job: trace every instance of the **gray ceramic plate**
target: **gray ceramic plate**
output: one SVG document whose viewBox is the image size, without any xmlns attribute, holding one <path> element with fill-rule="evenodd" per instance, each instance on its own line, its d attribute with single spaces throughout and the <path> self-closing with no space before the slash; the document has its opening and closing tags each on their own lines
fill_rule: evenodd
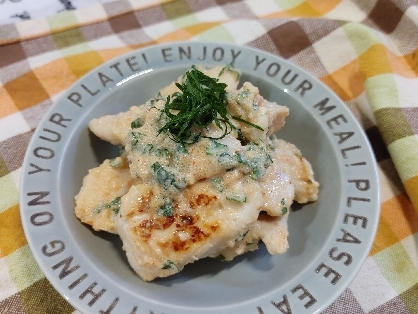
<svg viewBox="0 0 418 314">
<path fill-rule="evenodd" d="M 379 214 L 378 182 L 374 158 L 365 135 L 343 103 L 325 86 L 309 74 L 280 58 L 254 49 L 221 43 L 185 42 L 161 45 L 135 51 L 106 63 L 86 75 L 65 92 L 47 114 L 37 129 L 29 146 L 23 166 L 21 193 L 21 215 L 28 242 L 38 263 L 53 286 L 75 307 L 84 313 L 274 313 L 313 313 L 321 311 L 341 294 L 353 278 L 367 255 L 375 235 Z M 116 155 L 118 150 L 89 134 L 87 125 L 92 118 L 124 111 L 153 97 L 159 88 L 168 84 L 194 64 L 216 65 L 232 63 L 243 72 L 242 81 L 247 80 L 258 86 L 263 97 L 290 107 L 290 116 L 278 136 L 296 144 L 311 163 L 321 186 L 319 200 L 309 205 L 292 207 L 289 223 L 289 238 L 290 248 L 284 255 L 270 256 L 262 245 L 258 251 L 246 254 L 229 263 L 206 259 L 187 266 L 184 271 L 174 276 L 149 283 L 143 282 L 130 268 L 122 250 L 118 236 L 93 231 L 78 221 L 73 213 L 74 199 L 88 170 L 98 165 L 104 159 Z"/>
</svg>

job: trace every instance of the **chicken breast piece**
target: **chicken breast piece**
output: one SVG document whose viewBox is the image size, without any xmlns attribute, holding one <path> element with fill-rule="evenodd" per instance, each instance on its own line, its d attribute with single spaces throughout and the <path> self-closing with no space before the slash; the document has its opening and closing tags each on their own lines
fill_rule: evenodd
<svg viewBox="0 0 418 314">
<path fill-rule="evenodd" d="M 285 172 L 286 168 L 283 164 L 273 161 L 271 166 L 267 169 L 267 173 L 259 180 L 262 193 L 263 201 L 262 207 L 261 209 L 271 216 L 280 216 L 285 214 L 292 204 L 295 194 L 295 189 L 291 175 Z M 278 157 L 273 155 L 273 160 L 279 159 Z"/>
<path fill-rule="evenodd" d="M 239 71 L 235 69 L 231 66 L 210 66 L 206 67 L 201 65 L 197 65 L 196 69 L 208 76 L 214 78 L 218 79 L 220 83 L 224 83 L 227 85 L 226 90 L 234 90 L 237 88 L 239 81 L 241 75 Z M 176 81 L 161 89 L 159 93 L 161 96 L 166 97 L 180 91 L 177 87 L 175 83 L 182 84 L 184 81 L 185 75 L 179 77 Z"/>
<path fill-rule="evenodd" d="M 258 218 L 242 236 L 237 239 L 234 247 L 229 247 L 214 254 L 211 256 L 223 260 L 228 261 L 239 255 L 249 251 L 257 250 L 260 239 L 265 244 L 267 249 L 270 254 L 283 254 L 289 247 L 287 239 L 288 233 L 287 222 L 291 205 L 294 199 L 300 203 L 304 203 L 317 200 L 319 184 L 314 180 L 311 166 L 309 162 L 302 156 L 300 151 L 292 144 L 282 140 L 275 140 L 273 144 L 275 148 L 271 155 L 273 162 L 267 170 L 265 175 L 259 180 L 262 196 L 262 212 Z"/>
<path fill-rule="evenodd" d="M 291 176 L 291 181 L 295 188 L 295 193 L 294 200 L 299 203 L 305 203 L 317 200 L 318 196 L 319 184 L 314 178 L 314 174 L 311 165 L 302 155 L 299 149 L 295 145 L 280 139 L 275 141 L 274 163 L 281 166 L 280 172 L 286 173 Z"/>
<path fill-rule="evenodd" d="M 262 240 L 266 247 L 269 253 L 273 255 L 285 253 L 289 247 L 287 239 L 289 234 L 288 229 L 287 221 L 288 221 L 289 212 L 285 213 L 284 215 L 278 217 L 274 217 L 270 216 L 265 213 L 261 213 L 257 221 L 253 223 L 250 229 L 249 238 L 253 240 L 249 240 L 253 242 L 258 239 Z"/>
<path fill-rule="evenodd" d="M 269 136 L 284 126 L 285 120 L 289 113 L 288 107 L 279 105 L 273 102 L 266 101 L 259 93 L 259 89 L 248 82 L 245 82 L 240 90 L 230 91 L 227 96 L 228 100 L 228 108 L 231 115 L 249 122 L 254 125 L 259 126 L 262 130 L 255 128 L 252 125 L 234 120 L 234 122 L 248 140 L 253 141 L 265 140 L 267 136 Z"/>
<path fill-rule="evenodd" d="M 148 106 L 142 105 L 140 106 L 132 106 L 128 111 L 124 112 L 114 115 L 107 115 L 96 119 L 92 119 L 89 124 L 89 129 L 98 137 L 115 145 L 119 145 L 126 146 L 126 136 L 131 128 L 131 122 L 136 121 L 142 125 L 145 113 L 146 114 L 149 109 Z"/>
<path fill-rule="evenodd" d="M 122 199 L 120 214 L 117 219 L 117 228 L 131 266 L 143 280 L 150 281 L 157 277 L 165 277 L 181 271 L 185 265 L 218 252 L 226 247 L 235 245 L 235 239 L 244 233 L 257 218 L 261 204 L 261 194 L 259 186 L 255 181 L 236 172 L 226 181 L 224 192 L 220 193 L 210 180 L 200 181 L 168 197 L 166 192 L 159 184 L 142 184 L 133 186 Z"/>
<path fill-rule="evenodd" d="M 94 230 L 99 231 L 101 230 L 117 234 L 115 225 L 116 217 L 120 207 L 120 197 L 127 193 L 132 184 L 139 181 L 131 177 L 127 161 L 123 157 L 118 157 L 112 160 L 106 160 L 98 167 L 89 170 L 88 174 L 84 177 L 82 187 L 80 191 L 75 197 L 75 215 L 83 222 L 92 226 Z"/>
<path fill-rule="evenodd" d="M 143 127 L 129 131 L 125 148 L 128 153 L 128 159 L 130 163 L 131 175 L 140 178 L 144 181 L 151 180 L 155 173 L 155 169 L 154 165 L 157 163 L 166 171 L 175 174 L 175 177 L 179 180 L 178 184 L 185 185 L 190 185 L 200 180 L 223 174 L 226 170 L 231 168 L 239 163 L 235 158 L 236 151 L 242 149 L 241 143 L 234 138 L 231 134 L 226 135 L 222 140 L 215 140 L 207 138 L 202 138 L 197 142 L 186 147 L 174 141 L 165 134 L 159 134 L 158 130 L 165 124 L 162 120 L 160 111 L 164 103 L 162 102 L 156 102 L 154 108 L 150 110 L 145 119 Z"/>
<path fill-rule="evenodd" d="M 197 66 L 196 68 L 207 76 L 218 79 L 220 83 L 224 83 L 227 85 L 226 89 L 227 91 L 231 90 L 235 90 L 237 89 L 241 73 L 231 65 L 225 66 L 217 66 L 211 67 Z"/>
<path fill-rule="evenodd" d="M 265 244 L 268 252 L 273 255 L 285 253 L 289 247 L 288 240 L 288 226 L 287 224 L 289 213 L 276 217 L 270 216 L 264 212 L 261 212 L 257 220 L 251 224 L 249 229 L 240 236 L 235 239 L 235 245 L 232 247 L 228 247 L 210 256 L 221 260 L 226 261 L 230 261 L 237 256 L 247 252 L 257 250 L 260 239 Z"/>
<path fill-rule="evenodd" d="M 108 115 L 92 120 L 89 124 L 90 130 L 98 137 L 115 145 L 126 146 L 126 137 L 131 127 L 131 122 L 136 121 L 136 119 L 141 126 L 144 121 L 144 117 L 157 100 L 163 101 L 165 103 L 167 96 L 180 91 L 175 84 L 183 82 L 183 76 L 181 76 L 174 82 L 160 90 L 156 97 L 143 105 L 133 106 L 127 111 L 114 115 Z M 220 66 L 210 67 L 197 66 L 198 69 L 210 77 L 217 78 L 221 82 L 227 84 L 227 90 L 232 90 L 236 89 L 239 81 L 239 72 L 229 66 L 225 67 Z"/>
</svg>

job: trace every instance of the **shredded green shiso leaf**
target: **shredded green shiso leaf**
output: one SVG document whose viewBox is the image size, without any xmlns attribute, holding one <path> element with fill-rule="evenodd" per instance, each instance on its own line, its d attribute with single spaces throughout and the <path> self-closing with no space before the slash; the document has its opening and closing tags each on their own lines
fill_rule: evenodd
<svg viewBox="0 0 418 314">
<path fill-rule="evenodd" d="M 219 129 L 223 130 L 223 134 L 219 137 L 215 138 L 211 137 L 206 138 L 221 139 L 232 130 L 236 130 L 238 134 L 242 135 L 240 131 L 232 124 L 229 118 L 245 123 L 263 131 L 262 128 L 239 117 L 229 116 L 227 109 L 227 84 L 218 82 L 218 80 L 210 77 L 193 67 L 191 70 L 186 72 L 183 84 L 175 83 L 180 91 L 168 96 L 164 107 L 162 111 L 167 117 L 166 124 L 158 130 L 158 134 L 163 132 L 167 132 L 173 141 L 183 144 L 192 144 L 198 141 L 202 135 L 200 130 L 207 127 L 214 122 Z M 173 114 L 172 110 L 179 111 Z"/>
</svg>

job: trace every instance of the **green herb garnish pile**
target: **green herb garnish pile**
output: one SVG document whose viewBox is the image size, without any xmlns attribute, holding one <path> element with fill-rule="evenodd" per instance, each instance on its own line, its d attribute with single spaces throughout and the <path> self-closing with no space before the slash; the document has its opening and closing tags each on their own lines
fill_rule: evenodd
<svg viewBox="0 0 418 314">
<path fill-rule="evenodd" d="M 229 117 L 236 120 L 250 125 L 258 129 L 264 131 L 261 127 L 244 120 L 239 117 L 229 116 L 227 109 L 227 95 L 225 83 L 219 83 L 217 79 L 211 78 L 193 67 L 191 70 L 185 73 L 185 79 L 183 84 L 176 83 L 176 85 L 181 91 L 168 96 L 163 111 L 167 117 L 167 121 L 165 125 L 158 130 L 158 134 L 163 132 L 167 132 L 172 140 L 184 144 L 192 144 L 198 141 L 200 137 L 206 137 L 201 135 L 201 129 L 208 127 L 213 121 L 224 133 L 219 137 L 213 139 L 220 139 L 234 129 L 242 136 L 241 132 L 230 122 Z M 179 111 L 173 114 L 172 110 Z"/>
</svg>

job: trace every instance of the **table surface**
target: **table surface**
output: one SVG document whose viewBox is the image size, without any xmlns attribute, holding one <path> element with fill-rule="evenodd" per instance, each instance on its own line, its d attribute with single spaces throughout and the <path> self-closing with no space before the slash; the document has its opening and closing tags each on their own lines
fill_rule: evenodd
<svg viewBox="0 0 418 314">
<path fill-rule="evenodd" d="M 374 151 L 380 181 L 381 209 L 379 225 L 373 245 L 361 269 L 349 286 L 323 313 L 418 313 L 418 41 L 418 5 L 416 1 L 309 0 L 183 1 L 158 0 L 58 1 L 48 0 L 34 5 L 25 1 L 0 0 L 0 313 L 72 313 L 77 311 L 59 295 L 44 276 L 33 257 L 22 228 L 19 209 L 19 187 L 23 158 L 34 131 L 45 114 L 60 94 L 90 70 L 115 57 L 139 48 L 172 41 L 202 40 L 227 42 L 257 48 L 279 56 L 311 73 L 333 90 L 353 113 L 364 130 Z"/>
</svg>

